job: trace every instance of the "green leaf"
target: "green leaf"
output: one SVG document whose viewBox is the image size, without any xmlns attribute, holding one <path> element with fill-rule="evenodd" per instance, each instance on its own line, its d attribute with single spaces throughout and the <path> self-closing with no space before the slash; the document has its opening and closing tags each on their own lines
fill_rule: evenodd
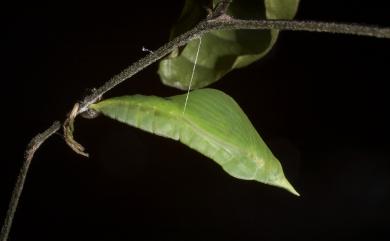
<svg viewBox="0 0 390 241">
<path fill-rule="evenodd" d="M 195 73 L 192 83 L 192 89 L 201 88 L 206 86 L 218 80 L 233 69 L 244 67 L 265 56 L 276 42 L 279 30 L 236 30 L 222 31 L 209 32 L 201 37 L 201 46 Z M 232 2 L 227 13 L 231 16 L 242 19 L 292 19 L 295 15 L 299 4 L 299 0 L 237 0 Z M 164 59 L 160 61 L 158 72 L 163 84 L 181 89 L 188 89 L 189 84 L 199 41 L 195 39 L 187 44 L 184 48 L 177 49 Z M 218 0 L 199 1 L 195 0 L 186 0 L 183 11 L 178 23 L 173 29 L 171 33 L 172 38 L 190 29 L 198 22 L 205 17 L 206 13 L 202 8 L 208 4 L 215 6 Z"/>
<path fill-rule="evenodd" d="M 190 92 L 185 112 L 183 113 L 186 95 L 180 95 L 167 98 L 139 95 L 118 97 L 104 100 L 89 107 L 119 121 L 157 135 L 177 140 L 217 162 L 228 173 L 237 178 L 248 180 L 254 180 L 286 189 L 295 195 L 299 195 L 285 177 L 280 163 L 270 151 L 238 104 L 229 96 L 218 90 L 212 89 L 203 89 Z"/>
</svg>

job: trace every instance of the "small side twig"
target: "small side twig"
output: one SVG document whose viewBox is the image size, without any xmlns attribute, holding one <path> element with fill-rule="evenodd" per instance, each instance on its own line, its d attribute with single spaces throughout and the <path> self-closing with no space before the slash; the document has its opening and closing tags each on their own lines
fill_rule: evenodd
<svg viewBox="0 0 390 241">
<path fill-rule="evenodd" d="M 18 203 L 20 197 L 22 192 L 25 181 L 31 161 L 36 151 L 41 145 L 47 139 L 55 133 L 60 129 L 61 125 L 59 121 L 55 121 L 48 129 L 43 132 L 38 134 L 31 140 L 26 149 L 24 158 L 24 162 L 20 170 L 11 198 L 4 223 L 1 230 L 0 237 L 0 241 L 7 241 L 8 236 L 10 231 L 14 216 Z"/>
<path fill-rule="evenodd" d="M 218 2 L 215 8 L 211 11 L 210 12 L 207 18 L 210 19 L 214 19 L 223 15 L 226 14 L 228 9 L 230 5 L 233 1 L 234 0 L 222 0 Z"/>
<path fill-rule="evenodd" d="M 86 157 L 89 157 L 89 154 L 85 152 L 85 148 L 80 144 L 76 141 L 75 142 L 73 134 L 74 130 L 74 122 L 78 112 L 79 108 L 79 104 L 77 103 L 76 103 L 73 108 L 71 112 L 69 113 L 67 118 L 64 122 L 63 126 L 64 138 L 66 142 L 71 149 L 77 153 Z"/>
</svg>

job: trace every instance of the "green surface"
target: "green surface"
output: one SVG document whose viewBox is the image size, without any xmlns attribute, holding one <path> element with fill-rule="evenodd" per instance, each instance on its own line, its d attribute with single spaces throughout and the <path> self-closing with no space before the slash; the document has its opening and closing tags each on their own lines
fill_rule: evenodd
<svg viewBox="0 0 390 241">
<path fill-rule="evenodd" d="M 201 89 L 190 92 L 186 110 L 183 114 L 186 95 L 180 95 L 167 98 L 137 95 L 111 98 L 89 106 L 93 109 L 119 121 L 157 135 L 177 140 L 217 162 L 228 173 L 237 178 L 248 180 L 254 180 L 286 189 L 295 195 L 299 195 L 290 184 L 285 177 L 280 163 L 271 152 L 237 103 L 229 96 L 219 90 L 211 89 Z"/>
<path fill-rule="evenodd" d="M 203 36 L 197 64 L 191 88 L 193 89 L 205 87 L 218 80 L 233 69 L 246 66 L 261 58 L 268 53 L 276 41 L 279 33 L 277 30 L 236 30 L 222 31 L 209 32 Z M 255 19 L 291 19 L 294 17 L 299 5 L 299 0 L 236 0 L 229 7 L 228 14 L 236 18 L 252 20 Z M 163 83 L 167 85 L 181 89 L 188 89 L 193 66 L 199 41 L 195 39 L 182 48 L 177 49 L 164 59 L 160 61 L 158 73 Z M 171 33 L 172 38 L 192 28 L 193 26 L 206 17 L 206 12 L 203 7 L 215 5 L 218 1 L 208 1 L 186 0 L 183 10 L 178 22 L 174 27 Z"/>
</svg>

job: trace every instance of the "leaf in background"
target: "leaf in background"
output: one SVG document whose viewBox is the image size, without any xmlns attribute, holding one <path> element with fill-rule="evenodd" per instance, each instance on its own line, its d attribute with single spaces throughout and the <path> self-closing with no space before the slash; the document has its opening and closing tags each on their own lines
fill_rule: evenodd
<svg viewBox="0 0 390 241">
<path fill-rule="evenodd" d="M 278 36 L 278 30 L 220 30 L 208 33 L 202 36 L 202 43 L 197 63 L 196 70 L 192 84 L 192 89 L 201 88 L 206 86 L 218 80 L 233 69 L 244 67 L 263 57 L 272 47 L 276 41 Z M 235 0 L 229 7 L 228 14 L 236 18 L 245 19 L 292 19 L 295 15 L 299 4 L 299 0 Z M 160 61 L 158 72 L 163 84 L 181 89 L 188 89 L 188 87 L 199 40 L 193 40 L 187 44 L 184 48 L 177 49 L 164 59 Z M 171 32 L 171 38 L 176 36 L 190 29 L 201 20 L 205 18 L 206 12 L 202 7 L 213 4 L 215 6 L 218 0 L 201 1 L 193 0 L 186 0 L 184 8 L 178 22 Z"/>
<path fill-rule="evenodd" d="M 294 194 L 299 195 L 285 177 L 280 163 L 274 156 L 259 135 L 245 114 L 234 100 L 229 96 L 218 90 L 212 89 L 202 89 L 191 92 L 184 115 L 183 110 L 186 95 L 180 95 L 167 98 L 139 95 L 118 97 L 105 100 L 89 107 L 121 122 L 161 136 L 177 140 L 210 158 L 219 164 L 228 173 L 237 178 L 248 180 L 254 180 L 283 188 Z"/>
</svg>

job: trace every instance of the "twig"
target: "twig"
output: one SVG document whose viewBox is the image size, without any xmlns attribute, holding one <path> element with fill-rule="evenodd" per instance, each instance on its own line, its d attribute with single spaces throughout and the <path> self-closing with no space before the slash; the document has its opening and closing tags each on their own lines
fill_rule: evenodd
<svg viewBox="0 0 390 241">
<path fill-rule="evenodd" d="M 31 140 L 26 149 L 24 158 L 24 162 L 20 170 L 11 198 L 4 223 L 1 230 L 0 237 L 0 241 L 7 241 L 7 240 L 11 227 L 14 216 L 23 188 L 30 164 L 36 150 L 40 147 L 43 142 L 60 129 L 61 125 L 59 121 L 55 121 L 48 129 L 43 132 L 38 134 Z"/>
<path fill-rule="evenodd" d="M 192 29 L 185 33 L 175 38 L 155 51 L 140 59 L 118 74 L 113 77 L 93 93 L 85 98 L 80 104 L 78 114 L 87 111 L 89 105 L 95 103 L 102 95 L 127 79 L 131 77 L 145 68 L 170 53 L 176 48 L 183 46 L 192 40 L 200 37 L 204 34 L 216 30 L 243 29 L 262 30 L 271 29 L 297 31 L 322 32 L 340 34 L 347 34 L 390 39 L 390 28 L 358 25 L 356 24 L 334 23 L 325 22 L 303 21 L 275 20 L 243 20 L 235 19 L 225 14 L 222 14 L 215 18 L 202 21 Z"/>
<path fill-rule="evenodd" d="M 322 32 L 338 34 L 343 34 L 356 35 L 380 38 L 385 38 L 390 39 L 390 28 L 383 27 L 367 26 L 358 24 L 325 22 L 307 21 L 281 20 L 243 20 L 231 18 L 219 18 L 214 20 L 210 20 L 210 25 L 213 25 L 213 29 L 222 29 L 226 30 L 239 29 L 273 29 L 282 30 L 299 31 L 318 32 Z"/>
<path fill-rule="evenodd" d="M 74 122 L 77 115 L 77 113 L 79 109 L 79 105 L 80 104 L 76 103 L 73 108 L 71 112 L 69 113 L 67 118 L 64 122 L 63 127 L 63 132 L 64 138 L 69 147 L 74 151 L 79 154 L 86 157 L 89 157 L 89 154 L 85 152 L 85 149 L 81 144 L 74 140 L 73 134 L 74 130 Z"/>
<path fill-rule="evenodd" d="M 229 7 L 232 2 L 232 0 L 222 0 L 218 2 L 216 6 L 210 13 L 207 17 L 207 19 L 214 19 L 222 15 L 226 14 Z"/>
<path fill-rule="evenodd" d="M 116 86 L 173 51 L 173 50 L 186 44 L 192 40 L 200 37 L 204 34 L 216 30 L 243 29 L 256 29 L 261 30 L 270 29 L 300 31 L 321 32 L 357 35 L 390 39 L 390 28 L 385 28 L 359 25 L 355 24 L 344 24 L 323 22 L 303 21 L 269 20 L 239 20 L 226 15 L 226 11 L 231 1 L 222 1 L 210 15 L 207 19 L 201 22 L 192 29 L 185 33 L 175 38 L 155 51 L 148 54 L 128 67 L 118 74 L 114 76 L 91 94 L 85 97 L 83 101 L 75 104 L 75 107 L 64 123 L 64 132 L 68 144 L 71 143 L 71 147 L 76 147 L 76 150 L 84 154 L 83 149 L 73 138 L 73 123 L 78 114 L 89 111 L 88 106 L 99 100 L 101 96 Z M 60 122 L 55 122 L 50 128 L 33 138 L 27 148 L 24 162 L 17 180 L 6 216 L 5 222 L 2 228 L 0 236 L 0 241 L 7 241 L 12 222 L 14 215 L 27 173 L 31 161 L 35 152 L 43 142 L 53 134 L 60 129 Z"/>
</svg>

